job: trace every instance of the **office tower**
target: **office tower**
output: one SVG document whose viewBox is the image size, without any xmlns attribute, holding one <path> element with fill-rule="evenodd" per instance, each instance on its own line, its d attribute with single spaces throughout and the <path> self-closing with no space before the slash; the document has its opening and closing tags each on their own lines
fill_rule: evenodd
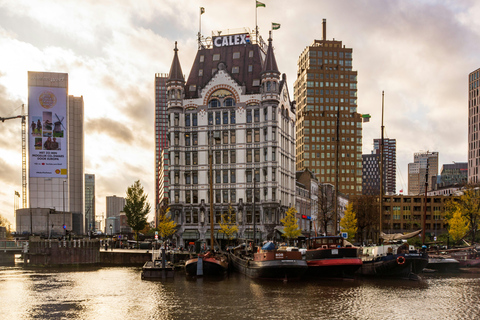
<svg viewBox="0 0 480 320">
<path fill-rule="evenodd" d="M 347 48 L 338 40 L 326 40 L 326 22 L 324 18 L 323 23 L 323 40 L 316 40 L 302 52 L 298 60 L 297 78 L 294 85 L 295 100 L 297 105 L 296 132 L 296 170 L 300 171 L 307 168 L 314 172 L 321 183 L 338 184 L 338 190 L 347 195 L 362 195 L 362 119 L 361 114 L 357 113 L 357 71 L 352 70 L 352 48 Z"/>
<path fill-rule="evenodd" d="M 72 230 L 78 234 L 83 234 L 83 189 L 84 149 L 83 116 L 84 110 L 83 97 L 68 96 L 68 73 L 36 72 L 28 71 L 29 107 L 28 111 L 29 177 L 28 185 L 29 193 L 29 208 L 45 208 L 52 209 L 63 215 L 62 224 L 57 223 L 47 231 L 59 234 L 64 233 L 63 224 L 67 230 Z M 45 221 L 38 220 L 38 224 L 46 225 L 49 217 L 45 217 Z M 17 222 L 19 231 L 24 224 L 19 218 Z M 36 221 L 32 221 L 35 228 Z"/>
<path fill-rule="evenodd" d="M 480 141 L 479 137 L 480 123 L 479 109 L 480 101 L 479 91 L 480 69 L 477 69 L 469 74 L 469 84 L 468 99 L 469 103 L 468 114 L 468 183 L 477 184 L 480 182 Z"/>
<path fill-rule="evenodd" d="M 95 221 L 96 223 L 95 204 L 95 174 L 85 174 L 85 232 L 92 231 L 96 231 L 96 226 Z"/>
<path fill-rule="evenodd" d="M 210 237 L 210 203 L 213 207 L 216 233 L 222 215 L 227 213 L 230 205 L 235 212 L 238 225 L 237 237 L 253 239 L 253 226 L 256 225 L 255 239 L 271 239 L 286 210 L 295 204 L 295 113 L 288 93 L 286 76 L 281 74 L 277 66 L 271 36 L 267 44 L 253 32 L 246 30 L 238 33 L 219 32 L 206 39 L 200 38 L 197 53 L 187 81 L 183 78 L 176 44 L 167 86 L 167 93 L 169 124 L 169 170 L 171 214 L 180 226 L 176 234 L 177 242 L 182 244 Z M 212 201 L 210 201 L 209 168 L 209 152 L 212 158 Z"/>
<path fill-rule="evenodd" d="M 121 197 L 118 197 L 115 195 L 111 196 L 107 196 L 106 199 L 106 218 L 114 217 L 118 217 L 120 216 L 120 212 L 124 212 L 125 202 L 125 198 Z"/>
<path fill-rule="evenodd" d="M 427 191 L 433 190 L 431 180 L 437 177 L 438 171 L 438 152 L 430 152 L 425 152 L 414 153 L 414 162 L 408 164 L 408 195 L 416 195 L 421 194 L 425 192 L 425 181 L 426 175 L 428 175 L 427 179 L 428 183 Z"/>
<path fill-rule="evenodd" d="M 440 176 L 436 180 L 437 188 L 443 188 L 452 186 L 456 186 L 460 187 L 466 185 L 468 178 L 468 162 L 455 162 L 452 164 L 444 164 L 440 171 Z"/>
<path fill-rule="evenodd" d="M 164 188 L 165 182 L 162 180 L 165 175 L 164 171 L 164 165 L 162 161 L 163 152 L 168 146 L 167 132 L 168 128 L 167 117 L 167 104 L 166 85 L 166 81 L 168 78 L 168 74 L 155 73 L 155 151 L 155 217 L 157 222 L 158 216 L 158 210 L 161 203 L 165 199 L 167 194 Z"/>
</svg>

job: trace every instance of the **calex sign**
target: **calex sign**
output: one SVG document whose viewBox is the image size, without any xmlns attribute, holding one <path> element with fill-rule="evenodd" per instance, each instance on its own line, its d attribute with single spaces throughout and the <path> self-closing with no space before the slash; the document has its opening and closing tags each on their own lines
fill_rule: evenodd
<svg viewBox="0 0 480 320">
<path fill-rule="evenodd" d="M 248 34 L 235 34 L 237 35 L 233 35 L 221 36 L 213 37 L 213 43 L 215 47 L 220 47 L 236 45 L 240 45 L 250 43 L 250 35 Z"/>
</svg>

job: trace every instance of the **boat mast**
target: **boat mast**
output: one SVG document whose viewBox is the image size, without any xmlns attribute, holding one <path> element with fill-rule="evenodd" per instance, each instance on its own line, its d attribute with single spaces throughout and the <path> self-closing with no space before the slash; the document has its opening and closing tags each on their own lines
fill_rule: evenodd
<svg viewBox="0 0 480 320">
<path fill-rule="evenodd" d="M 422 245 L 425 245 L 425 241 L 426 225 L 427 205 L 427 199 L 428 179 L 428 157 L 427 159 L 427 163 L 425 177 L 425 186 L 424 205 L 424 212 L 422 224 Z"/>
<path fill-rule="evenodd" d="M 380 182 L 379 203 L 379 243 L 382 231 L 382 226 L 383 204 L 383 191 L 384 193 L 383 184 L 383 176 L 384 172 L 383 168 L 383 164 L 384 142 L 384 91 L 382 91 L 382 105 L 381 126 L 381 131 L 380 152 L 380 163 L 379 170 Z"/>
<path fill-rule="evenodd" d="M 339 179 L 339 165 L 338 161 L 339 157 L 339 147 L 340 125 L 340 108 L 338 105 L 337 107 L 336 132 L 335 143 L 336 141 L 335 150 L 335 188 L 334 197 L 335 195 L 334 202 L 334 235 L 338 235 L 337 229 L 338 211 L 338 201 Z M 325 232 L 327 232 L 327 228 L 325 225 Z"/>
</svg>

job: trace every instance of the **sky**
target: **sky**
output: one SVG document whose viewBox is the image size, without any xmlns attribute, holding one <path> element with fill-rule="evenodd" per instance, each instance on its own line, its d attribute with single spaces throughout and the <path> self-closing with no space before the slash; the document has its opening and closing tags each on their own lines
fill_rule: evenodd
<svg viewBox="0 0 480 320">
<path fill-rule="evenodd" d="M 69 76 L 69 94 L 84 97 L 85 159 L 85 173 L 96 174 L 96 215 L 106 211 L 105 197 L 110 195 L 125 196 L 127 188 L 137 180 L 141 182 L 153 207 L 155 197 L 154 152 L 154 73 L 168 73 L 173 56 L 174 42 L 178 41 L 180 63 L 187 78 L 197 50 L 196 36 L 199 31 L 199 7 L 206 8 L 201 20 L 201 33 L 207 37 L 220 30 L 255 27 L 255 0 L 155 0 L 110 1 L 100 0 L 0 0 L 0 117 L 19 115 L 28 98 L 27 71 L 66 72 Z M 468 74 L 480 67 L 480 0 L 306 0 L 261 0 L 267 6 L 257 8 L 257 21 L 261 35 L 266 39 L 272 22 L 281 23 L 281 28 L 273 32 L 273 43 L 278 66 L 281 72 L 286 74 L 292 100 L 298 58 L 305 47 L 322 38 L 322 19 L 327 19 L 327 39 L 341 40 L 346 47 L 353 48 L 353 70 L 358 70 L 358 112 L 372 115 L 371 121 L 363 125 L 363 153 L 371 153 L 374 138 L 380 138 L 382 91 L 385 91 L 385 138 L 397 139 L 397 192 L 402 189 L 407 193 L 408 163 L 413 162 L 413 153 L 422 151 L 439 152 L 439 165 L 467 161 L 468 91 Z M 21 121 L 17 119 L 0 122 L 0 213 L 14 225 L 14 191 L 21 192 Z"/>
</svg>

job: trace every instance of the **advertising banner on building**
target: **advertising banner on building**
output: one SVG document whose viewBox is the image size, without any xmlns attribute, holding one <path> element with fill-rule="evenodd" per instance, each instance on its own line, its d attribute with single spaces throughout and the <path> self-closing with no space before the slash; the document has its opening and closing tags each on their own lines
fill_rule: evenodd
<svg viewBox="0 0 480 320">
<path fill-rule="evenodd" d="M 29 86 L 29 110 L 28 117 L 30 177 L 54 177 L 63 178 L 67 177 L 67 88 L 62 88 Z"/>
</svg>

